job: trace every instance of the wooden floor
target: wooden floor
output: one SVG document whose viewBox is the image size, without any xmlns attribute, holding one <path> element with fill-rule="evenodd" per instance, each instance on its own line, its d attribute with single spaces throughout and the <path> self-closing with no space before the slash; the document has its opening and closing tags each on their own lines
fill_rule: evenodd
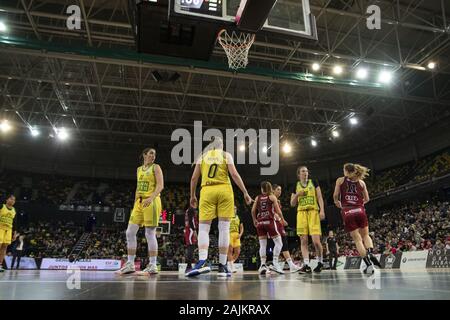
<svg viewBox="0 0 450 320">
<path fill-rule="evenodd" d="M 450 269 L 439 270 L 402 272 L 397 270 L 381 271 L 371 278 L 357 271 L 324 271 L 320 274 L 306 275 L 293 274 L 261 276 L 254 272 L 246 272 L 242 274 L 235 274 L 229 279 L 220 279 L 213 273 L 193 278 L 188 278 L 173 272 L 164 272 L 154 276 L 117 276 L 114 272 L 100 271 L 81 271 L 78 276 L 64 271 L 45 271 L 33 270 L 7 271 L 0 274 L 0 300 L 43 299 L 90 299 L 170 299 L 193 300 L 235 300 L 246 299 L 257 300 L 280 299 L 284 300 L 299 299 L 416 299 L 450 299 Z"/>
</svg>

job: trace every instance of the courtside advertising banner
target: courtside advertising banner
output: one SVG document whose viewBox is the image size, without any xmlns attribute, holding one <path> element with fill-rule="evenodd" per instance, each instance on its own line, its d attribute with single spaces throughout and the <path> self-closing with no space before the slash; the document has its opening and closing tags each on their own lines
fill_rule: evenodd
<svg viewBox="0 0 450 320">
<path fill-rule="evenodd" d="M 448 250 L 444 248 L 444 249 L 433 250 L 429 250 L 426 265 L 427 268 L 450 268 L 450 250 Z"/>
<path fill-rule="evenodd" d="M 40 269 L 43 270 L 66 270 L 70 266 L 75 266 L 83 270 L 118 270 L 120 267 L 120 260 L 104 259 L 100 259 L 80 260 L 71 262 L 67 259 L 63 259 L 43 258 Z"/>
<path fill-rule="evenodd" d="M 403 252 L 401 260 L 400 269 L 401 270 L 415 269 L 419 269 L 424 270 L 426 267 L 427 260 L 428 254 L 428 249 L 423 251 Z"/>
<path fill-rule="evenodd" d="M 345 264 L 344 269 L 349 270 L 349 269 L 353 270 L 357 270 L 361 268 L 362 259 L 358 256 L 349 256 L 345 258 L 347 259 L 346 260 Z"/>
<path fill-rule="evenodd" d="M 23 256 L 20 260 L 19 270 L 20 269 L 38 269 L 36 262 L 34 258 L 24 257 Z M 11 269 L 11 265 L 13 258 L 12 256 L 6 256 L 5 258 L 5 262 L 8 269 Z M 17 267 L 17 259 L 18 261 L 17 257 L 14 263 L 14 269 L 18 268 Z"/>
<path fill-rule="evenodd" d="M 402 252 L 400 251 L 395 254 L 395 255 L 391 253 L 392 254 L 383 254 L 381 257 L 380 262 L 383 269 L 399 269 L 400 267 L 401 260 L 402 256 Z"/>
</svg>

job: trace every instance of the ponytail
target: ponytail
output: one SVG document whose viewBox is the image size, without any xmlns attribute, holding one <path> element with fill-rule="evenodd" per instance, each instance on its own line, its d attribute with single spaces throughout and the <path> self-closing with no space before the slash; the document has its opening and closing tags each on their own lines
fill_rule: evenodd
<svg viewBox="0 0 450 320">
<path fill-rule="evenodd" d="M 273 194 L 273 189 L 271 183 L 267 181 L 263 181 L 261 184 L 261 188 L 263 191 L 265 193 L 269 195 Z"/>
<path fill-rule="evenodd" d="M 360 180 L 363 180 L 369 176 L 369 171 L 371 170 L 366 167 L 359 164 L 348 163 L 344 165 L 344 170 L 349 174 L 347 175 L 351 178 L 356 178 Z"/>
</svg>

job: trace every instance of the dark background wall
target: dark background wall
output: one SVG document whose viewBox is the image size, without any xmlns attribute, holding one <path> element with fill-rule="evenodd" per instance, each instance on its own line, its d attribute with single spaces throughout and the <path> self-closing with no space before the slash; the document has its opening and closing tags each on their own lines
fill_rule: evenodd
<svg viewBox="0 0 450 320">
<path fill-rule="evenodd" d="M 139 164 L 139 154 L 143 148 L 138 146 L 109 151 L 103 150 L 95 150 L 87 151 L 73 146 L 70 141 L 63 143 L 42 139 L 38 141 L 21 141 L 16 143 L 12 140 L 2 137 L 0 141 L 0 170 L 14 170 L 62 174 L 87 177 L 96 177 L 122 179 L 135 179 L 135 169 Z M 342 172 L 342 164 L 346 162 L 359 162 L 376 171 L 395 166 L 406 162 L 413 161 L 450 146 L 450 136 L 449 123 L 444 121 L 398 142 L 373 152 L 359 152 L 355 150 L 354 154 L 338 158 L 326 160 L 322 157 L 315 158 L 316 154 L 322 153 L 326 145 L 321 144 L 317 150 L 310 147 L 303 147 L 290 157 L 281 157 L 278 175 L 265 178 L 275 182 L 285 184 L 292 183 L 296 181 L 295 171 L 298 164 L 307 164 L 312 175 L 321 180 L 333 182 Z M 158 161 L 163 168 L 166 182 L 188 182 L 193 168 L 189 165 L 175 165 L 171 163 L 170 158 L 171 145 L 158 145 Z M 260 176 L 260 165 L 238 165 L 238 169 L 248 184 L 257 185 L 264 177 Z M 345 143 L 344 136 L 340 143 Z"/>
</svg>

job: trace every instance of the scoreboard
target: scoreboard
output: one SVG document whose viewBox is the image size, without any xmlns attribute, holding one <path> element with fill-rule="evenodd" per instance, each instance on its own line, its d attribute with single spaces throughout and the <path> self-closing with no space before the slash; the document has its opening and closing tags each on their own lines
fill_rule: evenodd
<svg viewBox="0 0 450 320">
<path fill-rule="evenodd" d="M 233 22 L 240 2 L 240 0 L 229 0 L 228 2 L 225 0 L 174 0 L 174 12 L 180 14 L 184 14 L 206 18 L 209 18 Z"/>
</svg>

